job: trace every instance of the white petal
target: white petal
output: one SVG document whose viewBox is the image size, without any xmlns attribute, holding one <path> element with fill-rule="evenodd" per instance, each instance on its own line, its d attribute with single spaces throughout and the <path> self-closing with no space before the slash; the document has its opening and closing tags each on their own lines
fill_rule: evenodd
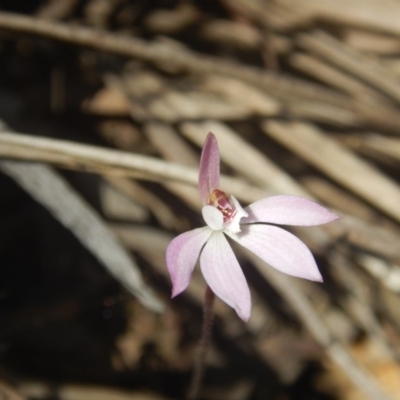
<svg viewBox="0 0 400 400">
<path fill-rule="evenodd" d="M 206 244 L 200 256 L 200 265 L 205 279 L 212 290 L 215 294 L 230 306 L 234 308 L 241 319 L 246 321 L 250 318 L 251 304 L 250 292 L 245 278 L 241 268 L 227 240 L 222 232 L 214 232 Z"/>
<path fill-rule="evenodd" d="M 223 217 L 223 216 L 222 212 L 217 209 L 216 207 L 209 205 L 202 207 L 202 212 L 203 218 L 206 223 L 211 229 L 216 230 L 222 230 L 224 226 Z"/>
<path fill-rule="evenodd" d="M 320 205 L 312 201 L 298 196 L 282 195 L 278 196 L 274 196 L 260 200 L 252 204 L 245 208 L 249 215 L 247 218 L 243 218 L 242 223 L 260 222 L 289 225 L 310 226 L 324 224 L 338 219 L 339 217 Z"/>
<path fill-rule="evenodd" d="M 254 253 L 264 261 L 273 267 L 287 274 L 315 281 L 322 281 L 322 278 L 314 259 L 308 247 L 296 237 L 290 233 L 280 228 L 271 225 L 255 224 L 249 225 L 242 225 L 242 233 L 235 235 L 228 235 L 240 244 Z"/>
<path fill-rule="evenodd" d="M 170 274 L 173 286 L 172 297 L 174 297 L 186 289 L 190 281 L 191 276 L 201 250 L 213 231 L 207 227 L 201 228 L 186 232 L 173 239 L 167 248 L 166 257 L 166 262 L 168 270 Z"/>
</svg>

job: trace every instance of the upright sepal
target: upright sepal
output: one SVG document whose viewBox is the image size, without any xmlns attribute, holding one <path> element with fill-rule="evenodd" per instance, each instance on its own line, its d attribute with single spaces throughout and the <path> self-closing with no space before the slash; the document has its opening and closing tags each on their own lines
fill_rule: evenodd
<svg viewBox="0 0 400 400">
<path fill-rule="evenodd" d="M 199 187 L 200 196 L 204 205 L 208 204 L 207 203 L 208 197 L 213 190 L 219 189 L 220 165 L 220 158 L 218 145 L 215 136 L 210 132 L 207 136 L 205 141 L 201 155 L 198 187 Z"/>
</svg>

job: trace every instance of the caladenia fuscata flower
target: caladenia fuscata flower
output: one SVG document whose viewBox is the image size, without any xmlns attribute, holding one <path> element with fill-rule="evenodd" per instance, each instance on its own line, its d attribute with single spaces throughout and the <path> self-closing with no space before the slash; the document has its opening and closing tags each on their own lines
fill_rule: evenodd
<svg viewBox="0 0 400 400">
<path fill-rule="evenodd" d="M 226 237 L 227 236 L 255 254 L 268 264 L 280 271 L 290 275 L 316 281 L 322 281 L 321 275 L 310 251 L 304 243 L 287 231 L 274 224 L 304 226 L 311 226 L 324 224 L 335 220 L 339 217 L 317 203 L 298 196 L 286 195 L 279 195 L 260 200 L 243 209 L 235 197 L 228 195 L 220 189 L 219 181 L 220 169 L 220 159 L 217 141 L 213 134 L 209 133 L 202 149 L 198 187 L 203 204 L 202 213 L 206 226 L 186 232 L 178 236 L 169 244 L 166 255 L 166 261 L 173 285 L 172 297 L 176 296 L 186 289 L 199 256 L 202 273 L 209 287 L 222 300 L 235 309 L 240 318 L 246 321 L 250 318 L 251 300 L 249 288 L 241 268 Z"/>
</svg>

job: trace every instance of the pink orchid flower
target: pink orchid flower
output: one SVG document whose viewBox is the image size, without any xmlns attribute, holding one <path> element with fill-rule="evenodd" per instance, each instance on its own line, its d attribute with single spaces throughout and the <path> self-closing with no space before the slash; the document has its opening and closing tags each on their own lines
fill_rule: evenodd
<svg viewBox="0 0 400 400">
<path fill-rule="evenodd" d="M 310 251 L 305 244 L 293 235 L 285 230 L 270 224 L 309 226 L 324 224 L 335 220 L 339 217 L 318 204 L 298 196 L 280 195 L 260 200 L 243 209 L 235 197 L 229 196 L 220 190 L 219 180 L 220 170 L 220 159 L 217 141 L 214 135 L 210 132 L 205 141 L 202 151 L 198 187 L 203 204 L 202 215 L 207 226 L 189 231 L 178 236 L 169 244 L 166 254 L 166 263 L 173 283 L 172 298 L 187 289 L 194 268 L 200 254 L 200 266 L 204 277 L 211 290 L 228 305 L 234 308 L 241 319 L 246 321 L 250 318 L 251 300 L 249 288 L 241 268 L 225 236 L 226 235 L 255 254 L 268 264 L 280 271 L 290 275 L 316 281 L 322 281 L 321 275 Z"/>
</svg>

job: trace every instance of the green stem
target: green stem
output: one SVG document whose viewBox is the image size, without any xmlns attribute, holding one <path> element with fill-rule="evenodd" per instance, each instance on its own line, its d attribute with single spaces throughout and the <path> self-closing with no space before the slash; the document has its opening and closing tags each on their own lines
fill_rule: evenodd
<svg viewBox="0 0 400 400">
<path fill-rule="evenodd" d="M 197 353 L 196 360 L 190 385 L 189 389 L 188 400 L 197 400 L 201 386 L 202 381 L 204 373 L 204 363 L 210 340 L 211 333 L 213 322 L 214 317 L 213 308 L 214 300 L 215 296 L 211 289 L 207 286 L 205 294 L 205 300 L 203 310 L 203 320 L 201 337 L 199 343 Z"/>
</svg>

